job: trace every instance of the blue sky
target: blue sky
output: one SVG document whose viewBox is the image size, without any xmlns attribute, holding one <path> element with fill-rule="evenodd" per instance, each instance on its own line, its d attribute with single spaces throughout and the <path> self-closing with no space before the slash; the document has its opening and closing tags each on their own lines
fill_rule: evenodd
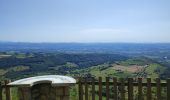
<svg viewBox="0 0 170 100">
<path fill-rule="evenodd" d="M 0 41 L 26 42 L 136 42 L 144 43 L 166 42 L 170 42 L 170 0 L 0 0 Z"/>
</svg>

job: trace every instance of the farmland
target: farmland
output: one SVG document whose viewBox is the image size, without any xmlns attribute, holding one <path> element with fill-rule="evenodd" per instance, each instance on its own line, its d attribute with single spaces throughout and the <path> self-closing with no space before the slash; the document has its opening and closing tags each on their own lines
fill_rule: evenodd
<svg viewBox="0 0 170 100">
<path fill-rule="evenodd" d="M 112 77 L 126 78 L 131 77 L 142 77 L 144 78 L 149 77 L 154 78 L 159 77 L 163 79 L 170 77 L 168 70 L 170 69 L 170 45 L 168 44 L 37 44 L 11 43 L 10 46 L 8 42 L 7 44 L 0 43 L 0 75 L 1 79 L 18 79 L 31 76 L 42 75 L 54 74 L 63 75 L 70 75 L 75 77 L 82 76 L 91 77 L 89 76 L 98 77 L 100 76 L 105 77 L 109 76 Z M 5 44 L 7 46 L 2 48 Z"/>
</svg>

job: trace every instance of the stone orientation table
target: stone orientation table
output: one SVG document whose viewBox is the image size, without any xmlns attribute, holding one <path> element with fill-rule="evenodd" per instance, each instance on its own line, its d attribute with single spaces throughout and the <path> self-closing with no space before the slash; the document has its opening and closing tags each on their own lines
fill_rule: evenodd
<svg viewBox="0 0 170 100">
<path fill-rule="evenodd" d="M 19 100 L 69 100 L 69 90 L 70 86 L 74 85 L 76 82 L 76 80 L 74 78 L 66 76 L 56 75 L 47 75 L 43 76 L 39 76 L 33 77 L 22 79 L 9 83 L 8 85 L 18 87 L 18 92 Z"/>
</svg>

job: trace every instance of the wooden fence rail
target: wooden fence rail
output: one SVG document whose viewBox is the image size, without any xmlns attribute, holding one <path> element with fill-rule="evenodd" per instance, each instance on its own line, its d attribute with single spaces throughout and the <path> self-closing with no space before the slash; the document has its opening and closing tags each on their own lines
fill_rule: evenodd
<svg viewBox="0 0 170 100">
<path fill-rule="evenodd" d="M 170 100 L 170 79 L 167 79 L 167 81 L 161 82 L 161 80 L 159 78 L 155 79 L 155 82 L 152 82 L 151 78 L 144 79 L 140 78 L 134 80 L 133 78 L 123 79 L 122 78 L 118 80 L 117 78 L 113 78 L 107 77 L 103 80 L 100 76 L 99 78 L 94 80 L 94 78 L 79 78 L 78 82 L 79 90 L 79 100 Z M 91 92 L 92 98 L 89 99 L 88 96 L 89 91 L 89 87 L 91 87 Z M 166 90 L 162 91 L 162 89 L 163 88 Z M 95 98 L 98 97 L 98 99 Z M 155 88 L 154 90 L 152 89 Z M 165 93 L 162 93 L 163 92 Z M 165 95 L 162 95 L 163 94 Z"/>
<path fill-rule="evenodd" d="M 158 78 L 153 81 L 154 80 L 150 78 L 144 79 L 140 78 L 136 79 L 131 78 L 125 79 L 122 78 L 120 79 L 115 78 L 107 77 L 103 79 L 102 77 L 97 78 L 89 77 L 81 77 L 77 79 L 78 93 L 78 100 L 170 100 L 170 79 L 165 80 L 167 81 L 160 82 L 162 81 Z M 0 100 L 2 100 L 2 91 L 4 91 L 5 95 L 4 95 L 6 100 L 11 100 L 11 95 L 10 88 L 12 88 L 6 85 L 11 81 L 5 81 L 0 83 Z M 154 91 L 153 89 L 154 87 Z"/>
</svg>

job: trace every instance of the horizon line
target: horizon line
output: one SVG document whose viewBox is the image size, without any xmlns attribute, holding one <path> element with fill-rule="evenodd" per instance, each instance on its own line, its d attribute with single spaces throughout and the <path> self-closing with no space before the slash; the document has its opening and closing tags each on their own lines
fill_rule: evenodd
<svg viewBox="0 0 170 100">
<path fill-rule="evenodd" d="M 21 41 L 22 42 L 10 41 L 0 41 L 0 43 L 25 43 L 40 44 L 170 44 L 170 42 L 31 42 L 25 41 L 27 42 Z"/>
</svg>

